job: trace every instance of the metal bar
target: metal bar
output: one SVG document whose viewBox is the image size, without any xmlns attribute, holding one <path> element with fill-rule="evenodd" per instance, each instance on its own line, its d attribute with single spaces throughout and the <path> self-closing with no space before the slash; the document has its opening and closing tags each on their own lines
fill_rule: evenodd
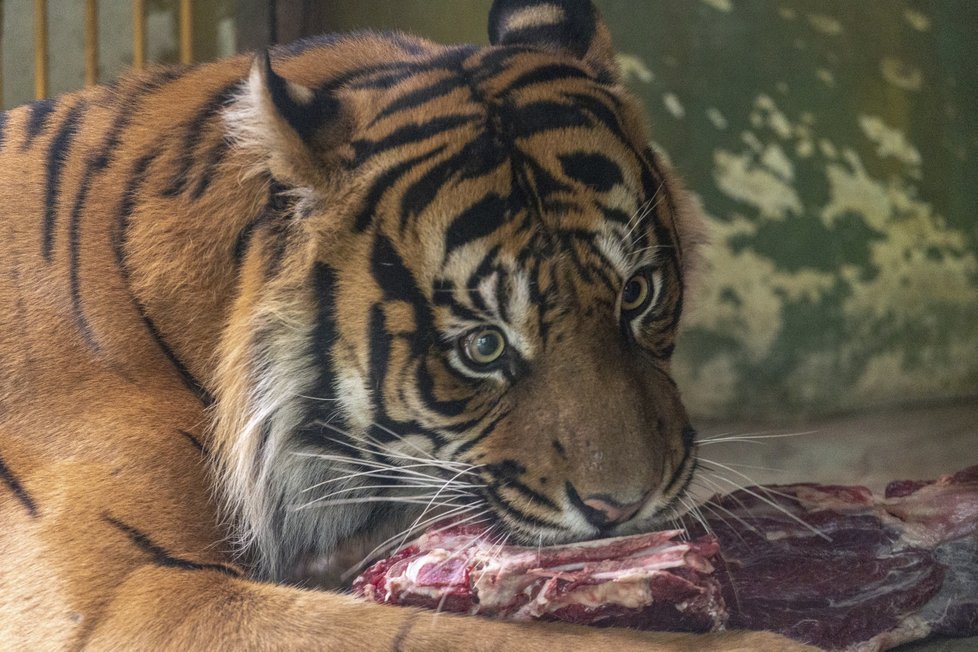
<svg viewBox="0 0 978 652">
<path fill-rule="evenodd" d="M 0 2 L 0 109 L 4 108 L 3 91 L 3 78 L 2 67 L 3 58 L 2 47 L 3 39 L 2 39 L 4 19 L 4 7 L 2 2 Z"/>
<path fill-rule="evenodd" d="M 180 58 L 181 63 L 188 64 L 193 62 L 193 4 L 192 0 L 180 0 L 179 14 Z"/>
<path fill-rule="evenodd" d="M 146 25 L 145 0 L 133 0 L 132 4 L 133 10 L 133 65 L 136 69 L 141 70 L 145 67 L 146 47 Z"/>
<path fill-rule="evenodd" d="M 98 53 L 98 11 L 97 0 L 86 0 L 85 15 L 85 85 L 95 85 L 98 81 L 98 68 L 99 62 Z"/>
<path fill-rule="evenodd" d="M 48 93 L 47 22 L 46 0 L 34 0 L 34 91 L 36 99 L 41 99 L 46 97 Z"/>
</svg>

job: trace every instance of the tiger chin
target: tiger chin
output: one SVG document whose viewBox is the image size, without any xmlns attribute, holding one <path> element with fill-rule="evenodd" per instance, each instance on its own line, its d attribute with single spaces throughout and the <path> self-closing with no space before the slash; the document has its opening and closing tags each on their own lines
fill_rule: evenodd
<svg viewBox="0 0 978 652">
<path fill-rule="evenodd" d="M 6 112 L 0 122 L 0 470 L 0 639 L 14 647 L 444 649 L 804 649 L 766 633 L 669 634 L 494 621 L 367 604 L 341 593 L 297 588 L 297 570 L 310 560 L 381 551 L 417 531 L 449 521 L 479 524 L 495 537 L 536 545 L 648 530 L 673 517 L 695 466 L 696 438 L 668 369 L 700 233 L 680 187 L 649 147 L 640 107 L 622 86 L 607 28 L 590 1 L 496 0 L 489 15 L 490 47 L 442 46 L 402 33 L 331 36 L 193 67 L 156 69 Z"/>
</svg>

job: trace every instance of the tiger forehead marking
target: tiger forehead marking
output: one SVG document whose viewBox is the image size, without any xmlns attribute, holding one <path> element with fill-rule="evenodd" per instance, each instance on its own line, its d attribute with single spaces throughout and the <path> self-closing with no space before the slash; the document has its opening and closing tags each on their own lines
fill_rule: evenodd
<svg viewBox="0 0 978 652">
<path fill-rule="evenodd" d="M 395 99 L 386 101 L 370 123 L 369 136 L 355 140 L 356 159 L 361 165 L 378 156 L 378 185 L 390 183 L 390 171 L 399 169 L 398 157 L 416 165 L 409 180 L 396 205 L 377 201 L 373 227 L 397 235 L 405 259 L 434 262 L 442 248 L 442 265 L 413 265 L 420 284 L 432 292 L 448 292 L 444 279 L 453 279 L 452 287 L 483 295 L 477 304 L 489 303 L 505 311 L 507 290 L 499 260 L 507 260 L 510 267 L 522 265 L 530 256 L 570 260 L 592 259 L 587 264 L 607 267 L 600 274 L 612 293 L 635 266 L 635 249 L 652 250 L 638 213 L 642 179 L 652 176 L 614 113 L 618 101 L 580 67 L 539 53 L 503 51 L 492 55 L 464 50 L 435 59 L 439 71 L 405 83 L 409 89 L 385 89 L 385 95 L 397 91 Z M 425 118 L 419 121 L 409 108 L 425 107 Z M 402 143 L 396 158 L 389 150 L 390 142 Z M 594 195 L 581 199 L 578 186 L 585 186 Z M 494 284 L 486 279 L 487 271 L 498 281 Z M 608 216 L 624 220 L 618 226 Z M 495 66 L 486 71 L 486 58 Z"/>
</svg>

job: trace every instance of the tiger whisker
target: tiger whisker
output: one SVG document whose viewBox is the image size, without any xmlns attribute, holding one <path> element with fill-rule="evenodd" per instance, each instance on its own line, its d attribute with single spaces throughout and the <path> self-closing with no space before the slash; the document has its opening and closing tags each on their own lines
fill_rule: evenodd
<svg viewBox="0 0 978 652">
<path fill-rule="evenodd" d="M 446 480 L 444 478 L 415 470 L 411 467 L 424 468 L 426 465 L 417 465 L 393 466 L 376 465 L 376 466 L 365 465 L 369 470 L 358 470 L 322 481 L 313 487 L 361 477 L 381 477 L 385 479 L 394 479 L 398 477 L 407 478 L 407 477 L 430 480 L 438 486 Z M 348 464 L 353 464 L 348 460 L 339 460 L 327 455 L 315 455 L 319 458 Z M 475 486 L 474 484 L 458 482 L 470 486 Z"/>
<path fill-rule="evenodd" d="M 429 505 L 434 503 L 449 484 L 456 480 L 464 472 L 460 472 L 454 476 L 447 481 L 444 486 L 437 491 L 432 497 Z M 428 506 L 425 509 L 412 526 L 413 527 L 422 516 L 428 511 Z"/>
<path fill-rule="evenodd" d="M 319 482 L 302 490 L 303 493 L 324 486 L 345 480 L 352 480 L 358 478 L 369 478 L 369 480 L 392 480 L 398 483 L 387 486 L 409 486 L 404 481 L 405 475 L 387 474 L 377 471 L 373 472 L 365 472 L 355 473 Z M 419 487 L 436 488 L 444 486 L 444 481 L 439 480 L 432 478 L 430 482 L 420 480 L 414 476 L 406 476 L 412 481 L 409 483 Z M 453 488 L 459 491 L 484 487 L 484 484 L 474 484 L 455 482 Z M 362 485 L 356 485 L 357 489 Z"/>
<path fill-rule="evenodd" d="M 415 448 L 418 452 L 427 457 L 433 459 L 437 459 L 432 457 L 430 453 L 414 443 L 409 441 L 401 435 L 382 425 L 373 422 L 373 426 L 383 431 L 407 445 Z"/>
<path fill-rule="evenodd" d="M 726 464 L 704 458 L 702 456 L 698 459 L 702 465 L 703 463 L 719 467 L 724 470 L 734 474 L 742 478 L 752 485 L 763 491 L 767 494 L 789 499 L 794 501 L 795 497 L 761 485 L 753 479 L 741 472 L 733 468 Z M 717 470 L 703 465 L 704 470 L 708 471 L 719 477 Z"/>
<path fill-rule="evenodd" d="M 627 240 L 649 213 L 651 207 L 663 185 L 661 181 L 658 187 L 651 197 L 644 202 L 638 208 L 626 224 L 626 232 L 623 239 Z"/>
<path fill-rule="evenodd" d="M 714 477 L 731 485 L 737 490 L 743 491 L 749 495 L 763 502 L 774 509 L 782 513 L 789 518 L 821 538 L 827 541 L 832 542 L 830 537 L 777 503 L 761 493 L 753 490 L 734 481 L 712 470 L 710 470 Z M 761 487 L 757 487 L 765 492 L 774 493 Z"/>
<path fill-rule="evenodd" d="M 336 499 L 326 500 L 318 498 L 298 506 L 291 506 L 288 511 L 299 511 L 313 506 L 322 507 L 328 507 L 354 504 L 377 503 L 394 503 L 424 505 L 431 505 L 428 495 L 415 495 L 413 496 L 399 496 L 395 497 L 377 496 L 369 496 L 345 499 Z M 456 506 L 456 503 L 445 502 L 436 504 L 439 506 Z"/>
<path fill-rule="evenodd" d="M 748 510 L 743 501 L 735 493 L 727 494 L 726 489 L 713 479 L 700 474 L 693 479 L 695 484 L 707 490 L 710 494 L 706 502 L 713 496 L 723 496 L 725 495 L 735 502 L 740 508 L 746 512 Z"/>
<path fill-rule="evenodd" d="M 371 455 L 375 455 L 379 452 L 388 457 L 418 462 L 420 466 L 426 466 L 444 469 L 454 473 L 461 471 L 471 473 L 473 469 L 478 468 L 483 465 L 472 465 L 467 463 L 450 461 L 445 461 L 432 458 L 420 458 L 393 451 L 372 451 L 338 439 L 331 438 L 328 440 L 336 443 L 361 452 L 367 453 Z M 397 465 L 400 466 L 416 466 L 414 465 Z M 378 463 L 382 463 L 375 460 L 370 460 Z"/>
<path fill-rule="evenodd" d="M 352 566 L 341 575 L 341 579 L 345 581 L 354 574 L 358 572 L 377 555 L 386 553 L 393 545 L 394 541 L 411 535 L 411 530 L 402 530 L 378 544 L 362 558 L 360 562 Z M 479 505 L 472 504 L 457 507 L 451 510 L 434 515 L 423 521 L 415 527 L 419 529 L 443 519 L 478 509 Z M 489 511 L 484 509 L 475 516 L 484 515 Z M 433 532 L 439 532 L 446 528 L 433 530 Z"/>
<path fill-rule="evenodd" d="M 805 431 L 788 433 L 768 434 L 759 433 L 757 434 L 749 434 L 731 435 L 727 433 L 710 437 L 699 439 L 698 442 L 701 446 L 710 444 L 719 443 L 735 442 L 758 443 L 762 440 L 784 438 L 789 438 L 817 434 L 819 430 Z"/>
<path fill-rule="evenodd" d="M 319 497 L 322 498 L 329 498 L 340 494 L 371 490 L 377 489 L 381 490 L 390 489 L 421 489 L 446 488 L 433 484 L 379 484 L 375 485 L 358 485 L 336 490 Z M 455 487 L 447 488 L 446 492 L 452 496 L 458 496 L 473 497 L 478 496 L 474 492 Z M 303 492 L 309 491 L 306 488 Z"/>
<path fill-rule="evenodd" d="M 377 447 L 379 451 L 372 450 L 358 446 L 350 442 L 334 438 L 328 440 L 340 445 L 372 455 L 381 454 L 391 457 L 416 461 L 424 461 L 433 466 L 439 466 L 455 471 L 456 467 L 475 468 L 468 463 L 437 459 L 419 447 L 401 438 L 404 443 L 418 449 L 425 456 L 421 458 L 408 455 L 402 452 L 392 450 L 384 444 L 366 435 L 364 438 Z M 326 427 L 341 435 L 350 436 L 348 433 L 328 422 L 317 421 L 313 424 Z"/>
<path fill-rule="evenodd" d="M 360 467 L 365 468 L 391 470 L 389 471 L 408 470 L 413 474 L 420 474 L 433 479 L 444 480 L 443 477 L 420 471 L 415 469 L 432 469 L 441 468 L 429 462 L 424 461 L 416 463 L 399 465 L 386 463 L 378 460 L 359 458 L 336 454 L 305 451 L 295 451 L 296 456 L 316 457 L 348 465 L 356 468 Z M 450 467 L 445 470 L 455 473 L 460 469 Z"/>
<path fill-rule="evenodd" d="M 690 514 L 699 522 L 706 532 L 712 535 L 714 534 L 712 529 L 704 517 L 695 503 L 689 500 L 684 496 L 679 496 L 679 502 L 687 509 L 687 513 Z"/>
<path fill-rule="evenodd" d="M 718 519 L 729 525 L 723 514 L 734 520 L 745 528 L 760 535 L 760 531 L 753 525 L 732 511 L 716 503 L 705 502 L 699 506 L 710 511 L 716 515 Z M 729 528 L 740 537 L 739 532 L 737 528 Z"/>
</svg>

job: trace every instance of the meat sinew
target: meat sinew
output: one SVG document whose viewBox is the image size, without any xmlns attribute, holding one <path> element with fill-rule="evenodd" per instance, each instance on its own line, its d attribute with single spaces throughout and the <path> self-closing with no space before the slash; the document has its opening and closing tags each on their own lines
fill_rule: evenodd
<svg viewBox="0 0 978 652">
<path fill-rule="evenodd" d="M 542 548 L 492 545 L 475 529 L 462 527 L 429 533 L 363 573 L 354 583 L 354 591 L 370 600 L 521 620 L 537 619 L 656 629 L 707 631 L 725 628 L 772 630 L 826 649 L 881 650 L 934 634 L 957 636 L 978 635 L 978 466 L 930 482 L 892 482 L 881 499 L 864 487 L 802 484 L 748 488 L 707 502 L 703 511 L 711 533 L 668 531 Z"/>
<path fill-rule="evenodd" d="M 483 539 L 481 531 L 470 528 L 455 528 L 425 535 L 391 557 L 375 564 L 354 582 L 354 591 L 374 601 L 427 607 L 520 620 L 542 619 L 591 624 L 610 624 L 693 631 L 707 631 L 722 628 L 727 618 L 710 559 L 719 548 L 712 536 L 692 541 L 676 540 L 681 531 L 666 531 L 559 546 L 538 547 L 497 546 Z"/>
</svg>

